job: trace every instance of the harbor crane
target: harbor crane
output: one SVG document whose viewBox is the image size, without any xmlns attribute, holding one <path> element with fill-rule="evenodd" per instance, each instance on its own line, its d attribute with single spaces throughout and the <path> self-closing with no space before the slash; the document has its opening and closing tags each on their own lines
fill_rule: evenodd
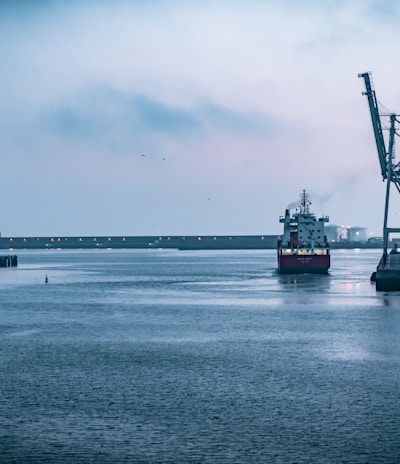
<svg viewBox="0 0 400 464">
<path fill-rule="evenodd" d="M 395 136 L 400 136 L 397 128 L 400 121 L 395 113 L 386 112 L 380 113 L 375 92 L 373 88 L 369 71 L 367 72 L 358 74 L 358 77 L 363 78 L 366 90 L 362 94 L 367 96 L 378 155 L 383 181 L 386 181 L 386 193 L 383 232 L 383 253 L 382 262 L 386 264 L 389 233 L 400 233 L 400 228 L 394 228 L 388 227 L 389 198 L 392 183 L 400 194 L 400 163 L 395 163 Z M 384 129 L 389 129 L 389 134 L 387 148 L 383 132 Z"/>
</svg>

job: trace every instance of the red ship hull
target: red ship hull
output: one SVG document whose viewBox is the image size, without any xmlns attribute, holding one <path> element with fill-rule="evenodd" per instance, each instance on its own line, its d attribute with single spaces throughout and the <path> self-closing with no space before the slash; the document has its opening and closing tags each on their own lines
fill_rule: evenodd
<svg viewBox="0 0 400 464">
<path fill-rule="evenodd" d="M 278 254 L 278 272 L 282 274 L 303 273 L 308 273 L 327 274 L 330 266 L 330 254 L 322 255 L 300 255 L 296 254 L 286 255 L 282 255 Z"/>
</svg>

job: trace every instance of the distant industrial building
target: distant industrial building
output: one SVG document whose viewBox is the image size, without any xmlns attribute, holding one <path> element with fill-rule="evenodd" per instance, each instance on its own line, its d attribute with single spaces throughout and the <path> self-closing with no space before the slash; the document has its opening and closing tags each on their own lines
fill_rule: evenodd
<svg viewBox="0 0 400 464">
<path fill-rule="evenodd" d="M 366 243 L 368 241 L 367 232 L 367 228 L 363 227 L 348 227 L 333 225 L 325 225 L 325 234 L 327 238 L 327 241 L 331 243 L 350 242 Z"/>
<path fill-rule="evenodd" d="M 341 241 L 342 237 L 342 229 L 340 226 L 334 225 L 325 225 L 325 233 L 328 242 L 337 242 Z"/>
<path fill-rule="evenodd" d="M 368 238 L 367 242 L 373 245 L 376 245 L 383 246 L 383 237 L 379 236 L 373 236 Z"/>
<path fill-rule="evenodd" d="M 346 228 L 347 232 L 347 241 L 350 242 L 358 242 L 363 243 L 367 242 L 367 228 L 363 227 L 348 227 Z"/>
</svg>

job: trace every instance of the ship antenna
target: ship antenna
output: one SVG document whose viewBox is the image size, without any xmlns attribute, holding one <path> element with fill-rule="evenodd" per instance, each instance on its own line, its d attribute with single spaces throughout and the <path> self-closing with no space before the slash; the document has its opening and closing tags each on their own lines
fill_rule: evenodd
<svg viewBox="0 0 400 464">
<path fill-rule="evenodd" d="M 302 192 L 300 195 L 300 213 L 305 214 L 305 213 L 309 213 L 310 209 L 310 205 L 309 196 L 304 188 Z"/>
</svg>

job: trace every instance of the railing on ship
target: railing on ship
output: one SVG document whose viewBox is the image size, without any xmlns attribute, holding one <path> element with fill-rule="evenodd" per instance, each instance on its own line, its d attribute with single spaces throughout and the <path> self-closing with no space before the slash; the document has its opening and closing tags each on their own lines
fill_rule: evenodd
<svg viewBox="0 0 400 464">
<path fill-rule="evenodd" d="M 279 250 L 279 254 L 282 255 L 292 255 L 294 254 L 299 255 L 329 255 L 329 248 L 318 248 L 312 249 L 290 248 L 284 248 Z"/>
</svg>

